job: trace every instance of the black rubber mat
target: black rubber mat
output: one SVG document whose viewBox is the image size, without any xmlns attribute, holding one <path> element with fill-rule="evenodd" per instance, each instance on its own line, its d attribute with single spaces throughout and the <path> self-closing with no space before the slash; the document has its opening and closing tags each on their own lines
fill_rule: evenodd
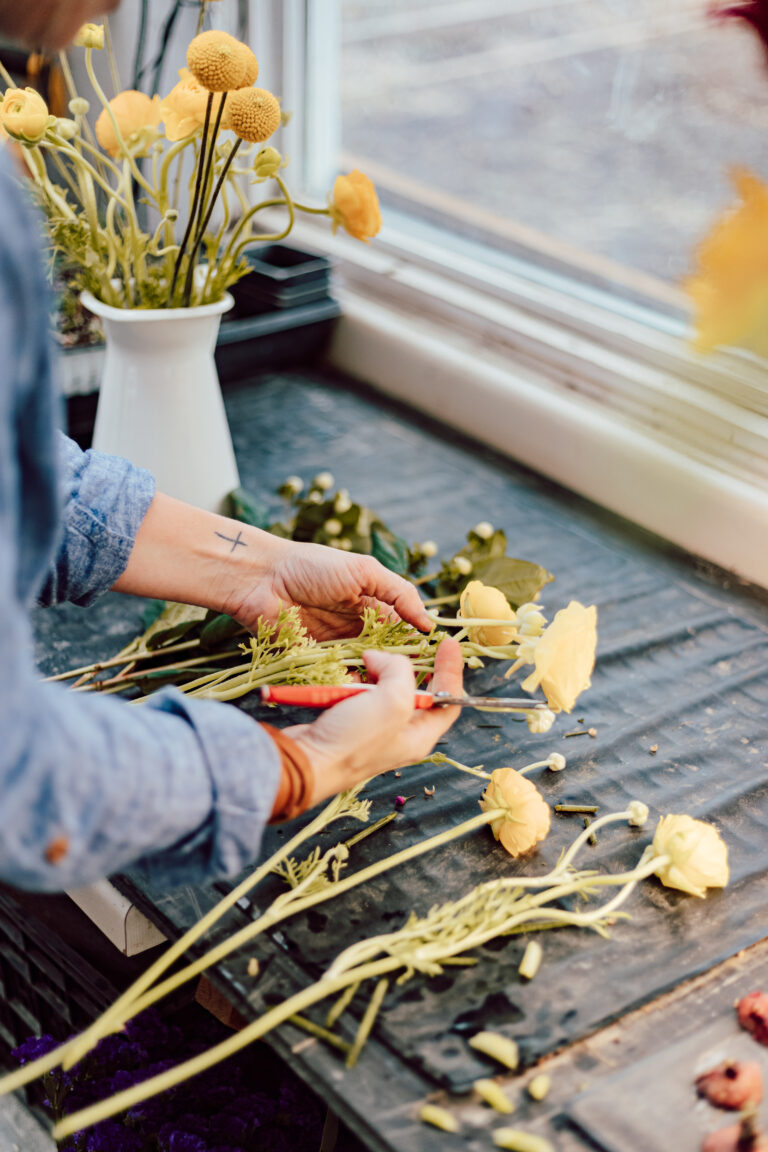
<svg viewBox="0 0 768 1152">
<path fill-rule="evenodd" d="M 526 937 L 510 937 L 482 948 L 476 968 L 448 970 L 432 981 L 418 976 L 388 994 L 376 1029 L 381 1040 L 434 1081 L 461 1091 L 488 1066 L 465 1042 L 474 1031 L 487 1026 L 517 1039 L 526 1063 L 562 1047 L 764 936 L 768 927 L 768 612 L 764 598 L 694 564 L 690 559 L 531 473 L 438 429 L 421 427 L 397 410 L 330 379 L 285 376 L 228 391 L 226 398 L 244 485 L 258 494 L 268 493 L 289 473 L 310 477 L 323 468 L 409 539 L 436 539 L 445 555 L 462 545 L 465 531 L 482 519 L 506 530 L 513 554 L 538 561 L 557 574 L 541 598 L 550 614 L 573 598 L 599 607 L 599 645 L 593 687 L 548 736 L 533 736 L 513 718 L 466 713 L 449 735 L 444 750 L 459 760 L 491 767 L 520 766 L 558 750 L 569 759 L 565 772 L 536 774 L 547 801 L 598 804 L 602 813 L 623 808 L 630 799 L 644 800 L 653 813 L 646 831 L 611 825 L 581 857 L 585 865 L 616 869 L 637 861 L 659 814 L 684 812 L 715 822 L 730 847 L 731 886 L 700 901 L 647 882 L 627 905 L 633 919 L 615 924 L 610 939 L 571 929 L 543 934 L 544 960 L 537 979 L 523 986 L 516 972 Z M 551 837 L 526 862 L 512 861 L 484 830 L 282 926 L 282 942 L 311 977 L 358 937 L 385 931 L 490 877 L 546 870 L 581 828 L 580 817 L 554 817 Z M 395 822 L 354 850 L 353 868 L 476 814 L 481 783 L 450 769 L 424 766 L 380 778 L 370 787 L 374 819 L 390 811 L 398 794 L 413 796 Z M 69 637 L 67 665 L 106 645 L 100 627 L 118 630 L 113 599 L 85 613 L 65 609 L 55 635 Z M 173 897 L 144 888 L 144 896 L 181 930 L 195 917 L 196 895 L 186 888 Z M 510 690 L 498 667 L 471 674 L 466 686 L 480 693 Z M 41 658 L 50 664 L 54 624 L 41 618 Z M 135 626 L 135 603 L 123 610 L 126 633 Z M 582 727 L 597 734 L 563 738 L 563 733 Z"/>
</svg>

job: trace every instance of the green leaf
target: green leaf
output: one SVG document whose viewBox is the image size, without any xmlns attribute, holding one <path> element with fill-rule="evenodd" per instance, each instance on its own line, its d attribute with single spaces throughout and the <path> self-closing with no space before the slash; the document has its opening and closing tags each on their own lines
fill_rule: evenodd
<svg viewBox="0 0 768 1152">
<path fill-rule="evenodd" d="M 502 591 L 513 608 L 517 609 L 521 604 L 530 602 L 543 587 L 554 579 L 553 575 L 543 567 L 533 562 L 506 557 L 481 561 L 474 564 L 473 571 L 464 581 L 464 587 L 471 579 L 477 579 Z"/>
<path fill-rule="evenodd" d="M 244 488 L 237 488 L 228 494 L 226 501 L 226 514 L 239 521 L 263 529 L 267 529 L 269 525 L 269 516 L 265 507 L 256 500 Z"/>
<path fill-rule="evenodd" d="M 409 559 L 408 546 L 404 540 L 379 523 L 371 527 L 371 554 L 388 569 L 400 575 L 405 575 L 408 570 Z"/>
<path fill-rule="evenodd" d="M 216 615 L 204 625 L 200 635 L 200 644 L 203 649 L 210 650 L 224 644 L 243 631 L 243 626 L 236 620 L 225 614 Z"/>
</svg>

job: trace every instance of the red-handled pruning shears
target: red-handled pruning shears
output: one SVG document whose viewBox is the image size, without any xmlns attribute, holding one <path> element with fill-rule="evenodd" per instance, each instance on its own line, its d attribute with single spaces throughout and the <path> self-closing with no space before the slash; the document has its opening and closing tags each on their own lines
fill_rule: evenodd
<svg viewBox="0 0 768 1152">
<path fill-rule="evenodd" d="M 375 688 L 376 684 L 359 683 L 346 685 L 270 685 L 261 688 L 261 698 L 264 703 L 289 705 L 310 708 L 326 708 Z M 518 698 L 462 696 L 455 696 L 445 692 L 432 692 L 418 689 L 414 694 L 414 708 L 419 709 L 429 709 L 435 707 L 455 706 L 468 707 L 491 711 L 524 713 L 547 710 L 547 702 Z"/>
</svg>

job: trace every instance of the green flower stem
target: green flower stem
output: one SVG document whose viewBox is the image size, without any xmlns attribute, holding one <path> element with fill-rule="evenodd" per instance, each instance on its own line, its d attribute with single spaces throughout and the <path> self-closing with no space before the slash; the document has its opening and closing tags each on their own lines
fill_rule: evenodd
<svg viewBox="0 0 768 1152">
<path fill-rule="evenodd" d="M 115 1028 L 121 1027 L 130 1019 L 199 974 L 283 921 L 363 884 L 383 873 L 474 831 L 502 815 L 503 809 L 494 809 L 476 816 L 454 827 L 375 862 L 358 872 L 337 881 L 321 891 L 306 895 L 301 894 L 315 879 L 315 874 L 311 874 L 300 884 L 279 896 L 262 916 L 244 927 L 190 964 L 130 1003 L 126 1013 L 121 1013 L 112 1023 Z M 322 859 L 327 864 L 335 849 L 331 849 Z"/>
<path fill-rule="evenodd" d="M 322 208 L 314 208 L 302 204 L 297 201 L 293 201 L 296 210 L 309 214 L 323 215 L 330 216 L 330 210 L 328 207 Z"/>
<path fill-rule="evenodd" d="M 378 982 L 358 1028 L 353 1044 L 347 1056 L 345 1065 L 348 1069 L 355 1066 L 370 1033 L 389 985 L 389 979 L 381 978 Z"/>
<path fill-rule="evenodd" d="M 79 1037 L 56 1050 L 65 1055 L 65 1069 L 70 1068 L 95 1045 L 102 1036 L 110 1033 L 114 1021 L 119 1018 L 126 1006 L 134 1001 L 148 988 L 194 943 L 203 935 L 232 907 L 274 869 L 276 864 L 292 854 L 299 846 L 349 810 L 350 797 L 356 794 L 356 790 L 335 796 L 322 811 L 265 862 L 252 872 L 174 943 Z"/>
<path fill-rule="evenodd" d="M 199 197 L 201 193 L 202 178 L 205 164 L 211 113 L 213 102 L 213 93 L 209 92 L 207 100 L 202 134 L 200 142 L 200 149 L 195 170 L 194 191 L 191 198 L 186 228 L 184 234 L 174 266 L 168 300 L 168 305 L 173 306 L 176 285 L 187 244 L 192 233 L 197 215 Z M 215 146 L 215 140 L 211 139 L 210 144 L 211 151 Z"/>
<path fill-rule="evenodd" d="M 520 911 L 512 901 L 509 915 L 488 925 L 482 923 L 475 931 L 452 937 L 449 930 L 441 937 L 417 947 L 413 955 L 404 946 L 396 953 L 363 964 L 352 959 L 352 948 L 343 952 L 320 980 L 295 994 L 213 1048 L 106 1100 L 65 1117 L 53 1130 L 54 1139 L 62 1140 L 81 1130 L 117 1114 L 197 1075 L 244 1048 L 296 1014 L 302 1013 L 316 1003 L 341 992 L 351 984 L 389 976 L 398 969 L 413 970 L 413 960 L 421 970 L 439 971 L 441 961 L 475 948 L 495 937 L 509 932 L 537 916 L 555 924 L 600 927 L 600 921 L 615 914 L 639 881 L 656 869 L 657 861 L 648 861 L 631 872 L 613 877 L 590 878 L 591 888 L 599 884 L 621 884 L 621 889 L 611 901 L 589 913 L 572 913 L 558 909 L 533 909 L 532 904 L 561 898 L 580 889 L 576 882 L 517 902 L 527 906 Z M 369 947 L 386 948 L 393 945 L 395 936 L 404 943 L 414 933 L 407 930 L 365 942 Z M 448 907 L 452 913 L 465 903 L 466 899 Z"/>
<path fill-rule="evenodd" d="M 94 71 L 92 58 L 93 48 L 85 47 L 85 59 L 87 72 L 95 93 L 109 116 L 117 142 L 123 156 L 129 167 L 131 175 L 136 182 L 148 195 L 152 201 L 156 205 L 155 191 L 143 175 L 134 158 L 129 152 L 114 113 Z"/>
<path fill-rule="evenodd" d="M 97 681 L 92 680 L 85 684 L 73 687 L 72 691 L 89 692 L 101 692 L 118 684 L 125 687 L 150 675 L 156 677 L 162 674 L 169 674 L 193 668 L 202 664 L 214 663 L 229 658 L 234 654 L 231 650 L 223 653 L 210 654 L 193 657 L 185 661 L 180 661 L 154 667 L 150 669 L 143 668 L 126 672 L 121 672 L 116 676 L 109 679 Z"/>
<path fill-rule="evenodd" d="M 436 766 L 440 766 L 447 764 L 459 770 L 479 778 L 487 780 L 491 779 L 490 775 L 482 770 L 482 765 L 472 767 L 464 764 L 447 756 L 443 753 L 434 753 L 419 763 L 430 763 Z"/>
<path fill-rule="evenodd" d="M 116 95 L 122 91 L 117 63 L 114 51 L 109 22 L 106 13 L 103 18 L 104 24 L 104 32 L 105 44 L 112 83 Z"/>
<path fill-rule="evenodd" d="M 341 991 L 354 981 L 378 977 L 394 971 L 400 966 L 399 960 L 388 958 L 366 966 L 353 975 L 346 974 L 335 980 L 323 982 L 322 992 L 318 995 L 318 984 L 310 985 L 215 1047 L 165 1072 L 99 1103 L 65 1117 L 53 1130 L 53 1139 L 61 1141 L 82 1128 L 89 1127 L 138 1103 L 187 1080 L 244 1048 L 276 1027 L 328 996 Z"/>
<path fill-rule="evenodd" d="M 77 171 L 86 173 L 96 183 L 101 187 L 108 197 L 115 199 L 127 212 L 131 212 L 131 205 L 109 183 L 85 157 L 69 144 L 58 137 L 53 136 L 51 140 L 41 140 L 40 146 L 49 150 L 55 156 L 63 154 L 69 158 Z M 120 175 L 119 169 L 113 166 L 116 173 Z"/>
<path fill-rule="evenodd" d="M 340 1050 L 346 1054 L 350 1052 L 352 1046 L 334 1033 L 305 1017 L 298 1015 L 294 1015 L 288 1019 L 288 1023 L 292 1024 L 306 1032 L 311 1036 L 315 1037 Z"/>
<path fill-rule="evenodd" d="M 443 596 L 423 600 L 424 607 L 436 607 L 445 604 L 454 602 L 460 598 L 456 593 Z M 435 577 L 431 577 L 428 579 L 432 579 Z"/>
<path fill-rule="evenodd" d="M 17 86 L 1 61 L 0 62 L 0 77 L 6 85 L 8 89 L 14 90 Z"/>
<path fill-rule="evenodd" d="M 81 676 L 95 674 L 103 670 L 127 664 L 131 661 L 146 660 L 187 650 L 198 645 L 197 639 L 151 650 L 146 650 L 133 653 L 123 653 L 110 659 L 77 668 L 45 678 L 45 682 L 54 682 L 77 678 Z"/>
<path fill-rule="evenodd" d="M 43 159 L 38 147 L 30 148 L 25 147 L 21 150 L 35 180 L 43 189 L 45 193 L 60 212 L 67 218 L 76 220 L 76 213 L 57 192 L 48 176 Z"/>
</svg>

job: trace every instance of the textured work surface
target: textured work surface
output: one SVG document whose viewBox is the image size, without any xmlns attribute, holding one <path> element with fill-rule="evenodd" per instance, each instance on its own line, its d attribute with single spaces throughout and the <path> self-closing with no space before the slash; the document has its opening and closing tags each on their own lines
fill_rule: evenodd
<svg viewBox="0 0 768 1152">
<path fill-rule="evenodd" d="M 542 596 L 551 613 L 573 598 L 599 606 L 598 662 L 592 686 L 572 718 L 561 717 L 548 737 L 534 737 L 516 720 L 466 713 L 449 735 L 444 750 L 464 762 L 519 766 L 558 750 L 569 758 L 566 772 L 537 776 L 547 801 L 598 803 L 602 812 L 623 808 L 632 797 L 646 801 L 653 813 L 684 812 L 715 821 L 730 846 L 732 884 L 701 902 L 648 883 L 631 901 L 632 921 L 618 923 L 610 941 L 574 929 L 545 935 L 542 973 L 526 987 L 516 977 L 524 936 L 483 948 L 480 965 L 428 981 L 418 977 L 388 995 L 376 1034 L 392 1052 L 435 1083 L 462 1090 L 487 1067 L 466 1045 L 465 1037 L 484 1025 L 516 1037 L 527 1062 L 569 1043 L 765 935 L 768 850 L 768 609 L 760 598 L 695 570 L 690 562 L 554 486 L 479 449 L 417 426 L 400 413 L 329 379 L 283 376 L 227 392 L 228 408 L 244 486 L 267 494 L 290 472 L 308 477 L 323 467 L 409 539 L 436 539 L 445 555 L 462 544 L 465 531 L 482 518 L 506 530 L 513 554 L 536 560 L 557 574 Z M 285 926 L 279 940 L 286 957 L 313 977 L 332 956 L 357 937 L 397 927 L 409 912 L 461 894 L 480 880 L 521 871 L 544 872 L 581 827 L 578 817 L 556 817 L 552 834 L 533 859 L 514 863 L 481 831 Z M 475 814 L 480 783 L 450 769 L 427 766 L 380 778 L 370 788 L 375 818 L 391 810 L 396 794 L 413 795 L 397 821 L 355 850 L 353 868 Z M 137 603 L 109 598 L 85 613 L 68 608 L 40 618 L 40 659 L 51 670 L 115 651 L 138 624 Z M 628 866 L 640 856 L 649 834 L 614 826 L 581 859 L 590 865 Z M 144 890 L 143 897 L 171 930 L 186 927 L 211 900 L 212 892 L 184 890 L 172 895 Z M 472 674 L 467 686 L 478 693 L 510 688 L 496 668 Z M 597 735 L 562 739 L 581 716 Z M 435 797 L 424 798 L 423 785 L 436 785 Z M 232 994 L 242 1001 L 244 988 L 237 981 Z"/>
</svg>

